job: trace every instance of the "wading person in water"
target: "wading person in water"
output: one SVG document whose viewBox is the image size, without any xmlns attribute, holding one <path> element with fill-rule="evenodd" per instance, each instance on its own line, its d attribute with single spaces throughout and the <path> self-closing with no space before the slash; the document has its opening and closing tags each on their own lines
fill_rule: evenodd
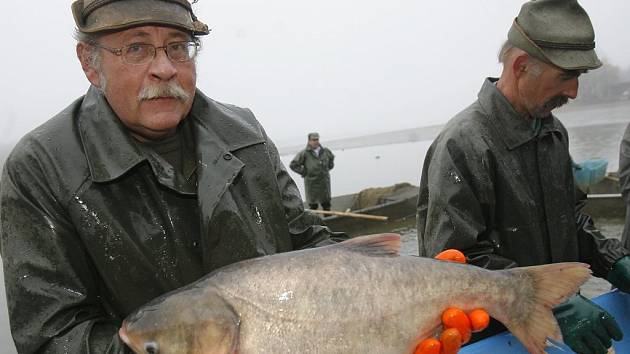
<svg viewBox="0 0 630 354">
<path fill-rule="evenodd" d="M 216 268 L 249 258 L 330 243 L 330 233 L 315 215 L 305 213 L 298 189 L 280 161 L 276 148 L 250 110 L 213 101 L 196 88 L 196 59 L 200 46 L 199 36 L 208 34 L 208 27 L 196 19 L 187 0 L 77 0 L 71 5 L 77 28 L 76 52 L 90 85 L 88 92 L 59 114 L 24 137 L 13 150 L 3 169 L 0 200 L 0 231 L 2 256 L 12 334 L 19 353 L 130 353 L 117 334 L 123 318 L 149 300 L 190 283 Z"/>
<path fill-rule="evenodd" d="M 334 167 L 334 154 L 327 148 L 320 145 L 318 133 L 309 133 L 307 147 L 296 155 L 290 164 L 290 168 L 304 178 L 305 189 L 306 193 L 306 199 L 310 209 L 317 210 L 320 204 L 324 210 L 330 210 L 331 192 L 330 172 Z"/>
<path fill-rule="evenodd" d="M 485 79 L 477 101 L 450 120 L 428 150 L 423 167 L 418 205 L 418 231 L 420 256 L 432 256 L 447 248 L 462 250 L 471 264 L 490 269 L 498 269 L 570 261 L 581 261 L 591 264 L 594 275 L 608 280 L 623 291 L 630 291 L 630 257 L 618 240 L 604 238 L 595 228 L 590 217 L 580 212 L 582 204 L 576 197 L 567 131 L 551 111 L 577 97 L 579 76 L 602 65 L 595 52 L 594 32 L 587 13 L 575 0 L 539 0 L 525 3 L 509 32 L 507 41 L 501 50 L 499 59 L 503 66 L 502 77 Z M 582 296 L 576 295 L 554 310 L 566 343 L 577 353 L 604 353 L 611 345 L 611 339 L 620 340 L 623 334 L 610 314 Z"/>
</svg>

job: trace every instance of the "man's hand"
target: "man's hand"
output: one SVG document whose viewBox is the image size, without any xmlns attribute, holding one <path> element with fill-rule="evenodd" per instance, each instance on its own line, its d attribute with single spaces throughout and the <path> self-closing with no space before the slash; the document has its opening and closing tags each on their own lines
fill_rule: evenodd
<svg viewBox="0 0 630 354">
<path fill-rule="evenodd" d="M 620 290 L 626 293 L 630 293 L 630 256 L 625 256 L 617 261 L 613 266 L 607 276 L 607 280 L 614 286 Z"/>
<path fill-rule="evenodd" d="M 570 298 L 564 303 L 558 306 L 553 310 L 554 315 L 557 320 L 563 336 L 564 343 L 569 346 L 572 350 L 579 354 L 606 354 L 608 349 L 612 346 L 612 339 L 618 341 L 623 338 L 623 334 L 613 316 L 597 305 L 589 300 L 578 294 Z"/>
<path fill-rule="evenodd" d="M 489 314 L 483 309 L 476 309 L 467 314 L 458 308 L 448 308 L 442 314 L 442 323 L 444 330 L 440 335 L 439 339 L 431 338 L 422 341 L 415 350 L 414 354 L 456 354 L 464 343 L 465 344 L 470 340 L 472 332 L 478 332 L 483 330 L 489 325 Z M 460 263 L 466 263 L 466 257 L 461 251 L 450 249 L 442 252 L 435 257 L 435 259 Z"/>
</svg>

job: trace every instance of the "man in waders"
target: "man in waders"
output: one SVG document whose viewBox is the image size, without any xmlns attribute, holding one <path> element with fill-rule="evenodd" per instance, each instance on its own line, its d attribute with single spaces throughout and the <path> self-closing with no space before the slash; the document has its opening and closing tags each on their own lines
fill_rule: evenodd
<svg viewBox="0 0 630 354">
<path fill-rule="evenodd" d="M 330 210 L 331 193 L 330 172 L 334 167 L 334 155 L 329 149 L 322 146 L 319 141 L 319 133 L 309 133 L 307 147 L 296 155 L 290 164 L 290 168 L 304 178 L 305 189 L 306 193 L 306 199 L 310 209 L 317 210 L 320 204 L 324 210 Z"/>
</svg>

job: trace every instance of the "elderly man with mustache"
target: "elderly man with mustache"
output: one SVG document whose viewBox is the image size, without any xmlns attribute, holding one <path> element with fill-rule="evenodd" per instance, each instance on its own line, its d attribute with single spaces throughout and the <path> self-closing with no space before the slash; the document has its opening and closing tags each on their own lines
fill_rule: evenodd
<svg viewBox="0 0 630 354">
<path fill-rule="evenodd" d="M 606 278 L 622 290 L 630 291 L 630 257 L 618 240 L 604 238 L 595 228 L 590 218 L 580 211 L 580 202 L 574 183 L 567 130 L 551 112 L 578 95 L 578 78 L 587 71 L 602 66 L 595 52 L 594 32 L 588 15 L 576 0 L 538 0 L 525 3 L 514 21 L 499 55 L 503 68 L 500 78 L 489 78 L 484 81 L 477 101 L 450 120 L 429 149 L 423 165 L 417 215 L 417 220 L 420 255 L 432 256 L 447 248 L 459 249 L 466 255 L 469 263 L 490 269 L 498 269 L 570 261 L 582 261 L 590 264 L 596 276 Z M 612 339 L 619 340 L 622 334 L 610 315 L 590 301 L 578 295 L 554 310 L 566 343 L 578 353 L 605 353 Z"/>
<path fill-rule="evenodd" d="M 50 120 L 25 136 L 14 149 L 3 168 L 0 201 L 0 238 L 12 333 L 19 353 L 129 353 L 117 334 L 123 318 L 136 308 L 158 296 L 192 282 L 216 268 L 249 258 L 330 243 L 331 232 L 321 225 L 321 219 L 305 213 L 299 192 L 280 160 L 276 148 L 250 110 L 213 101 L 196 88 L 196 56 L 200 47 L 200 36 L 208 34 L 208 27 L 196 18 L 188 0 L 77 0 L 71 5 L 78 32 L 76 51 L 84 72 L 91 85 L 86 94 Z"/>
</svg>

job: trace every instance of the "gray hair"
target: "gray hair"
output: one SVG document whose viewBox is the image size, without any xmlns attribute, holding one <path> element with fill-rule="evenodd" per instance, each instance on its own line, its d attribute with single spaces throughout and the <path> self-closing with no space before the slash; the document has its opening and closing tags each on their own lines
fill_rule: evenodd
<svg viewBox="0 0 630 354">
<path fill-rule="evenodd" d="M 81 32 L 77 28 L 74 34 L 74 38 L 79 42 L 84 43 L 89 46 L 90 50 L 90 56 L 89 58 L 90 66 L 100 71 L 100 64 L 101 58 L 99 48 L 95 46 L 98 42 L 101 37 L 101 34 Z"/>
<path fill-rule="evenodd" d="M 512 44 L 506 40 L 499 51 L 498 55 L 498 59 L 501 64 L 505 65 L 509 60 L 514 51 L 523 51 L 517 47 Z M 537 77 L 542 73 L 542 68 L 543 62 L 540 60 L 528 54 L 528 61 L 530 68 L 530 73 Z"/>
<path fill-rule="evenodd" d="M 510 56 L 516 47 L 507 40 L 506 40 L 499 51 L 498 55 L 498 59 L 499 63 L 506 64 Z"/>
</svg>

